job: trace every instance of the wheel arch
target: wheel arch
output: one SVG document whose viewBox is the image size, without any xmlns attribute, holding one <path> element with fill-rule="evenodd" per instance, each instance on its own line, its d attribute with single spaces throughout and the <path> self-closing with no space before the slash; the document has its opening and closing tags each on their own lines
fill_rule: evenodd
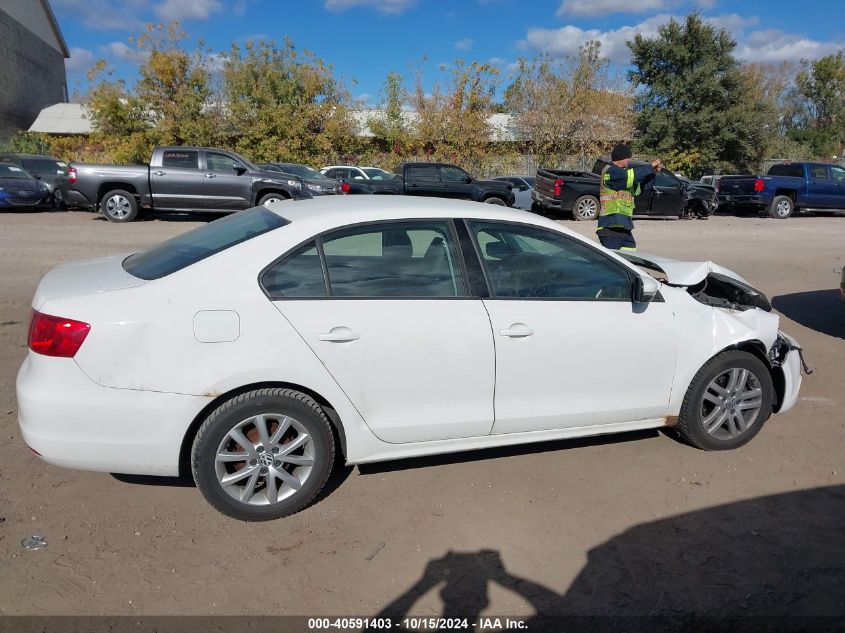
<svg viewBox="0 0 845 633">
<path fill-rule="evenodd" d="M 97 205 L 99 205 L 106 193 L 115 190 L 123 190 L 134 195 L 137 199 L 139 196 L 138 192 L 134 185 L 124 182 L 119 182 L 111 181 L 102 183 L 98 187 L 96 201 Z"/>
<path fill-rule="evenodd" d="M 281 197 L 285 199 L 290 199 L 292 198 L 291 194 L 287 191 L 279 187 L 270 186 L 261 189 L 257 191 L 255 195 L 254 204 L 257 205 L 262 198 L 268 194 L 277 194 Z"/>
<path fill-rule="evenodd" d="M 755 339 L 751 339 L 735 343 L 719 351 L 714 357 L 722 352 L 732 350 L 743 351 L 751 354 L 761 360 L 768 370 L 774 385 L 773 412 L 777 412 L 780 408 L 784 398 L 786 389 L 785 378 L 782 371 L 779 367 L 773 366 L 771 361 L 768 357 L 766 347 L 762 341 Z"/>
<path fill-rule="evenodd" d="M 325 412 L 330 421 L 342 454 L 346 456 L 346 436 L 344 427 L 335 407 L 324 397 L 316 391 L 294 383 L 278 381 L 267 381 L 247 384 L 233 389 L 225 393 L 217 395 L 195 416 L 183 437 L 179 453 L 179 475 L 186 477 L 191 476 L 191 451 L 194 440 L 200 427 L 210 414 L 224 403 L 244 393 L 261 389 L 272 388 L 278 388 L 293 389 L 311 397 Z"/>
</svg>

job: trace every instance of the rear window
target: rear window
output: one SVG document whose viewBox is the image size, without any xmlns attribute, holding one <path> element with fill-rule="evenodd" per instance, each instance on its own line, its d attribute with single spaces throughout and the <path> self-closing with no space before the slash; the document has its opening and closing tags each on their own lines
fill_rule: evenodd
<svg viewBox="0 0 845 633">
<path fill-rule="evenodd" d="M 804 177 L 804 172 L 802 164 L 780 164 L 778 165 L 773 165 L 769 170 L 768 175 L 777 176 Z"/>
<path fill-rule="evenodd" d="M 46 159 L 22 159 L 22 166 L 28 171 L 36 173 L 62 173 L 66 172 L 66 164 L 59 163 L 58 161 Z"/>
<path fill-rule="evenodd" d="M 133 254 L 124 260 L 123 267 L 129 274 L 142 279 L 149 280 L 159 279 L 252 238 L 289 224 L 288 220 L 263 207 L 258 207 L 240 212 L 215 221 L 164 242 L 148 250 Z"/>
</svg>

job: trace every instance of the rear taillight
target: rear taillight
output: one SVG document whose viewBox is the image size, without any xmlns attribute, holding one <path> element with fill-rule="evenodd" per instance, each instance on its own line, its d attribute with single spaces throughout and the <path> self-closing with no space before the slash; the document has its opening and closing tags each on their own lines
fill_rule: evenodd
<svg viewBox="0 0 845 633">
<path fill-rule="evenodd" d="M 561 188 L 565 183 L 564 179 L 558 178 L 555 180 L 554 187 L 554 194 L 555 196 L 559 196 L 561 192 Z"/>
<path fill-rule="evenodd" d="M 34 311 L 30 327 L 28 345 L 30 350 L 43 355 L 57 357 L 72 357 L 77 353 L 88 334 L 91 326 L 86 323 L 70 319 L 48 315 Z"/>
<path fill-rule="evenodd" d="M 342 182 L 340 186 L 341 192 L 344 194 L 348 194 L 350 190 L 350 186 L 347 182 Z"/>
<path fill-rule="evenodd" d="M 763 179 L 757 179 L 755 180 L 753 189 L 755 193 L 762 192 L 764 189 L 764 183 Z"/>
<path fill-rule="evenodd" d="M 73 167 L 69 167 L 68 172 L 68 182 L 71 184 L 75 184 L 77 181 L 77 172 L 75 168 Z"/>
</svg>

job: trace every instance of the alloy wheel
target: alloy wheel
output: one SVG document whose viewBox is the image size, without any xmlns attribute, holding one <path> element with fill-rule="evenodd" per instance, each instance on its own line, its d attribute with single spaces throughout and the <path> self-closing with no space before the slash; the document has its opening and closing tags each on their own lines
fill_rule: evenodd
<svg viewBox="0 0 845 633">
<path fill-rule="evenodd" d="M 269 413 L 250 417 L 235 425 L 224 437 L 217 449 L 215 456 L 215 470 L 218 483 L 227 494 L 241 503 L 258 506 L 273 505 L 297 493 L 310 477 L 315 461 L 315 449 L 313 439 L 303 424 L 290 416 Z"/>
<path fill-rule="evenodd" d="M 130 212 L 132 207 L 129 200 L 125 197 L 121 195 L 114 195 L 109 198 L 106 203 L 106 208 L 109 215 L 115 218 L 120 219 L 125 218 Z"/>
<path fill-rule="evenodd" d="M 579 202 L 576 208 L 576 215 L 583 220 L 590 220 L 595 219 L 598 213 L 598 206 L 595 200 L 590 197 Z"/>
<path fill-rule="evenodd" d="M 759 418 L 763 403 L 763 391 L 759 380 L 755 373 L 746 368 L 731 368 L 721 373 L 712 380 L 704 391 L 701 403 L 701 423 L 707 433 L 716 439 L 727 440 L 734 439 L 745 433 Z"/>
</svg>

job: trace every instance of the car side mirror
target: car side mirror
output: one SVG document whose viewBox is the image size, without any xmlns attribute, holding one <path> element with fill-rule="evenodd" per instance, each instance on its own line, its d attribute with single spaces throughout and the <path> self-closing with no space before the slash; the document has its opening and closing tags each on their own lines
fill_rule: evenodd
<svg viewBox="0 0 845 633">
<path fill-rule="evenodd" d="M 42 176 L 37 174 L 34 174 L 33 177 L 37 180 L 42 180 Z"/>
<path fill-rule="evenodd" d="M 244 175 L 247 171 L 247 169 L 243 166 L 238 166 L 234 167 L 234 170 L 238 176 Z"/>
<path fill-rule="evenodd" d="M 518 187 L 518 191 L 525 191 L 529 190 L 529 186 L 524 184 Z"/>
<path fill-rule="evenodd" d="M 468 176 L 464 179 L 465 184 L 471 184 L 473 181 L 472 177 Z"/>
<path fill-rule="evenodd" d="M 659 282 L 650 276 L 643 275 L 637 277 L 635 281 L 633 295 L 633 301 L 637 303 L 650 303 L 656 296 L 659 290 L 660 286 Z"/>
</svg>

